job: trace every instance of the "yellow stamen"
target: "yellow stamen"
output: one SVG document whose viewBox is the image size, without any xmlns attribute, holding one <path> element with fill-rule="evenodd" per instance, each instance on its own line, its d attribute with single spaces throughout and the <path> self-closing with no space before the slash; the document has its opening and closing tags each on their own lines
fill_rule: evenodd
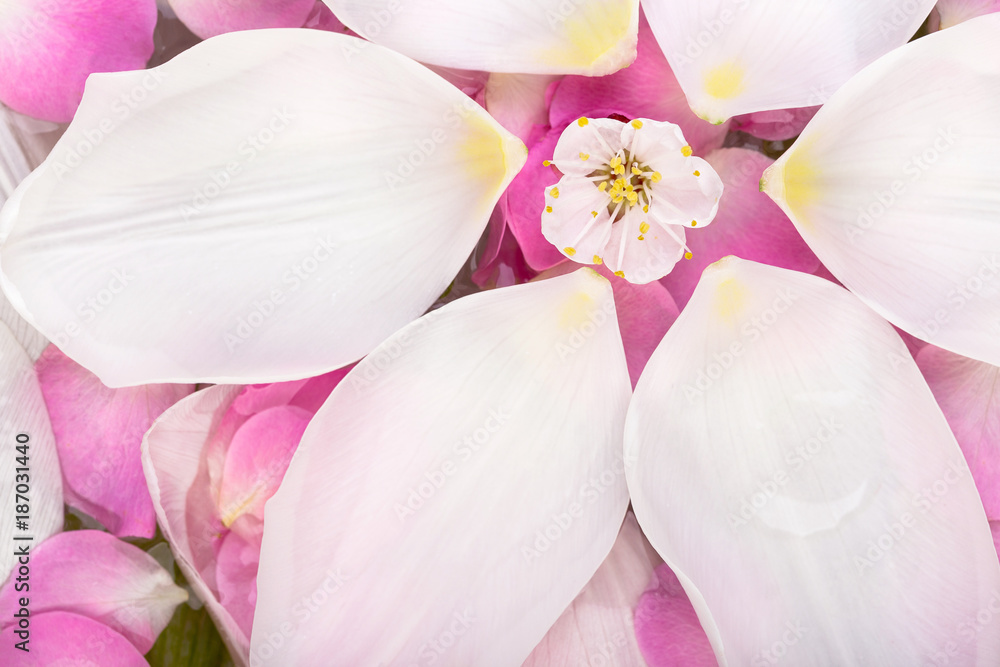
<svg viewBox="0 0 1000 667">
<path fill-rule="evenodd" d="M 643 235 L 639 235 L 637 238 L 637 240 L 642 241 L 644 240 L 644 236 Z"/>
<path fill-rule="evenodd" d="M 579 155 L 580 159 L 584 161 L 588 160 L 590 156 L 589 154 L 580 151 Z"/>
<path fill-rule="evenodd" d="M 692 227 L 696 227 L 698 223 L 697 222 L 696 220 L 692 220 L 691 223 L 691 225 Z"/>
<path fill-rule="evenodd" d="M 606 191 L 608 185 L 608 181 L 603 181 L 599 184 L 598 189 L 602 192 Z"/>
<path fill-rule="evenodd" d="M 551 166 L 552 162 L 549 160 L 543 160 L 543 166 L 547 166 L 545 167 Z"/>
<path fill-rule="evenodd" d="M 603 263 L 603 260 L 598 255 L 594 255 L 593 259 L 593 263 L 598 265 Z"/>
<path fill-rule="evenodd" d="M 695 176 L 698 177 L 701 175 L 700 171 L 697 170 L 693 172 L 694 177 Z"/>
<path fill-rule="evenodd" d="M 689 145 L 682 147 L 681 151 L 683 156 L 687 157 L 691 156 L 693 153 L 693 151 L 690 145 Z"/>
<path fill-rule="evenodd" d="M 558 198 L 559 194 L 558 188 L 557 187 L 553 187 L 550 191 L 550 195 L 551 195 L 553 199 Z"/>
<path fill-rule="evenodd" d="M 648 223 L 643 221 L 640 225 L 640 231 L 643 235 L 644 234 L 648 231 L 650 227 Z"/>
<path fill-rule="evenodd" d="M 639 120 L 637 119 L 631 121 L 631 125 L 636 129 L 640 129 L 643 127 L 643 123 Z"/>
<path fill-rule="evenodd" d="M 577 122 L 580 127 L 584 127 L 585 126 L 589 123 L 589 119 L 585 117 L 580 117 Z"/>
<path fill-rule="evenodd" d="M 596 218 L 598 216 L 598 212 L 596 211 L 592 211 L 592 216 Z"/>
<path fill-rule="evenodd" d="M 625 277 L 623 272 L 621 271 L 618 271 L 614 272 L 614 275 L 618 277 L 623 278 Z"/>
<path fill-rule="evenodd" d="M 687 252 L 684 254 L 684 258 L 688 260 L 692 259 L 693 255 L 691 252 Z"/>
<path fill-rule="evenodd" d="M 576 252 L 575 248 L 570 247 L 566 247 L 565 249 L 564 247 L 564 253 L 570 257 L 571 257 L 575 256 Z"/>
<path fill-rule="evenodd" d="M 661 181 L 662 177 L 662 175 L 658 172 L 654 172 L 652 173 L 651 178 L 652 182 L 657 183 Z"/>
<path fill-rule="evenodd" d="M 552 213 L 553 209 L 552 206 L 547 206 L 546 205 L 545 210 L 547 213 Z"/>
</svg>

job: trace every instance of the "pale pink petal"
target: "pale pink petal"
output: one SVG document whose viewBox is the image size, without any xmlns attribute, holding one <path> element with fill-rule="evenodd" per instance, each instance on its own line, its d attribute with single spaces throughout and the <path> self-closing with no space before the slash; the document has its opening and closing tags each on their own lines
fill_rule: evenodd
<svg viewBox="0 0 1000 667">
<path fill-rule="evenodd" d="M 936 10 L 940 18 L 939 29 L 948 28 L 970 19 L 986 14 L 1000 11 L 1000 0 L 938 0 Z"/>
<path fill-rule="evenodd" d="M 541 140 L 531 146 L 525 166 L 513 180 L 501 198 L 499 203 L 509 230 L 518 242 L 530 267 L 537 271 L 542 271 L 562 262 L 566 259 L 559 250 L 543 237 L 541 230 L 541 215 L 545 205 L 545 188 L 558 182 L 560 176 L 554 169 L 542 163 L 551 159 L 563 128 L 548 132 Z"/>
<path fill-rule="evenodd" d="M 718 664 L 706 634 L 702 628 L 694 608 L 677 578 L 667 565 L 663 564 L 656 568 L 656 576 L 650 587 L 642 596 L 635 610 L 635 625 L 638 644 L 649 667 L 714 667 Z"/>
<path fill-rule="evenodd" d="M 94 375 L 67 357 L 53 345 L 49 345 L 36 363 L 36 370 L 51 420 L 62 470 L 66 503 L 90 514 L 115 535 L 151 538 L 155 532 L 155 518 L 142 470 L 140 448 L 142 437 L 156 418 L 177 401 L 194 391 L 194 385 L 162 384 L 113 389 L 107 387 Z"/>
<path fill-rule="evenodd" d="M 819 268 L 819 261 L 801 238 L 789 219 L 771 199 L 759 191 L 758 182 L 761 174 L 773 161 L 759 152 L 741 148 L 726 148 L 712 152 L 706 158 L 722 179 L 725 186 L 715 220 L 710 226 L 689 231 L 685 238 L 693 256 L 690 260 L 681 262 L 662 281 L 681 307 L 686 304 L 705 268 L 723 257 L 729 255 L 804 272 L 812 272 Z"/>
<path fill-rule="evenodd" d="M 155 0 L 20 0 L 0 5 L 0 101 L 18 111 L 38 118 L 66 123 L 71 120 L 81 100 L 87 76 L 94 72 L 112 72 L 144 68 L 153 51 L 153 31 L 158 16 Z"/>
<path fill-rule="evenodd" d="M 482 288 L 491 288 L 509 286 L 526 282 L 535 276 L 535 272 L 528 267 L 524 255 L 515 238 L 506 225 L 501 208 L 497 207 L 492 217 L 485 248 L 471 277 L 474 283 Z"/>
<path fill-rule="evenodd" d="M 12 578 L 0 591 L 0 627 L 5 629 L 17 623 L 8 610 L 17 608 L 20 597 L 29 596 L 32 616 L 32 636 L 36 631 L 34 614 L 52 611 L 68 611 L 99 621 L 122 635 L 143 653 L 148 652 L 158 636 L 168 623 L 177 605 L 187 600 L 187 592 L 174 584 L 173 579 L 152 557 L 138 548 L 101 531 L 82 530 L 60 533 L 31 548 L 28 564 L 30 568 L 29 590 L 16 591 L 17 582 Z"/>
<path fill-rule="evenodd" d="M 655 40 L 644 16 L 640 16 L 638 46 L 638 57 L 630 66 L 608 76 L 598 77 L 567 76 L 560 82 L 553 95 L 550 108 L 550 124 L 554 127 L 562 127 L 581 116 L 597 117 L 620 114 L 630 118 L 645 118 L 678 124 L 696 154 L 703 154 L 721 146 L 729 124 L 714 125 L 699 118 L 693 113 L 667 61 Z"/>
<path fill-rule="evenodd" d="M 203 38 L 207 38 L 234 31 L 268 28 L 302 28 L 315 10 L 316 0 L 240 0 L 236 3 L 232 0 L 169 0 L 171 7 L 182 22 L 194 33 Z"/>
<path fill-rule="evenodd" d="M 213 431 L 241 389 L 237 386 L 217 385 L 186 397 L 161 416 L 146 435 L 142 445 L 142 463 L 159 524 L 183 573 L 199 597 L 205 604 L 230 652 L 239 665 L 248 665 L 249 635 L 242 630 L 231 612 L 222 605 L 215 591 L 215 565 L 212 550 L 213 526 L 218 524 L 215 503 L 208 491 L 208 474 L 202 465 L 203 450 L 213 435 Z"/>
<path fill-rule="evenodd" d="M 540 75 L 494 73 L 489 75 L 485 88 L 485 107 L 501 125 L 527 143 L 535 126 L 548 126 L 549 115 L 548 104 L 549 92 L 553 83 L 561 78 L 554 75 Z"/>
<path fill-rule="evenodd" d="M 628 513 L 613 548 L 592 579 L 550 630 L 524 663 L 522 667 L 569 667 L 611 665 L 622 667 L 643 667 L 644 663 L 636 639 L 633 612 L 660 559 L 643 536 L 633 514 Z"/>
<path fill-rule="evenodd" d="M 732 119 L 732 129 L 744 132 L 764 140 L 775 141 L 788 139 L 798 136 L 819 109 L 819 106 L 763 111 L 737 116 Z"/>
<path fill-rule="evenodd" d="M 17 649 L 16 644 L 21 638 L 5 635 L 5 641 L 0 642 L 0 663 L 8 667 L 37 667 L 42 666 L 75 667 L 148 667 L 146 660 L 124 637 L 105 625 L 84 616 L 61 611 L 40 614 L 31 617 L 27 652 Z"/>
<path fill-rule="evenodd" d="M 217 580 L 220 602 L 232 615 L 235 621 L 248 637 L 251 631 L 257 594 L 256 578 L 260 554 L 260 545 L 248 543 L 235 532 L 230 532 L 222 541 L 217 558 Z"/>
<path fill-rule="evenodd" d="M 354 363 L 343 368 L 329 372 L 323 375 L 308 379 L 305 383 L 287 403 L 291 406 L 301 408 L 313 414 L 319 409 L 339 382 L 354 368 Z"/>
<path fill-rule="evenodd" d="M 314 8 L 306 20 L 302 27 L 311 29 L 324 30 L 329 32 L 350 33 L 349 29 L 341 22 L 336 17 L 330 8 L 320 0 L 317 0 Z"/>
<path fill-rule="evenodd" d="M 1000 378 L 1000 368 L 977 360 L 970 359 L 931 345 L 925 345 L 916 356 L 917 363 L 945 416 L 965 456 L 982 499 L 987 516 L 991 520 L 1000 520 L 1000 395 L 997 391 Z"/>
</svg>

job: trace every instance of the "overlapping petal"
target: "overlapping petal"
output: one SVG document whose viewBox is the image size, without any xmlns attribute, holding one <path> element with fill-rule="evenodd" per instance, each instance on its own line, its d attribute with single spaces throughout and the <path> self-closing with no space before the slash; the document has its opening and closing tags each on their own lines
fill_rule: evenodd
<svg viewBox="0 0 1000 667">
<path fill-rule="evenodd" d="M 115 389 L 104 386 L 98 378 L 68 358 L 54 346 L 49 345 L 36 364 L 36 371 L 51 421 L 63 477 L 66 502 L 90 514 L 116 536 L 153 537 L 156 527 L 154 512 L 141 466 L 140 447 L 143 435 L 160 414 L 183 397 L 194 391 L 194 386 L 165 384 Z"/>
<path fill-rule="evenodd" d="M 0 510 L 7 519 L 0 522 L 0 543 L 9 546 L 0 551 L 0 580 L 6 579 L 17 563 L 13 546 L 19 542 L 16 538 L 30 537 L 26 544 L 37 544 L 63 528 L 63 488 L 55 441 L 46 407 L 32 363 L 7 327 L 0 323 L 0 439 L 7 445 L 0 463 Z"/>
<path fill-rule="evenodd" d="M 1000 1 L 996 0 L 937 0 L 936 9 L 939 16 L 939 29 L 949 28 L 970 19 L 986 14 L 1000 11 Z"/>
<path fill-rule="evenodd" d="M 60 611 L 40 614 L 32 618 L 28 642 L 23 651 L 17 647 L 13 637 L 0 644 L 0 663 L 10 667 L 36 667 L 40 665 L 114 665 L 118 667 L 148 667 L 148 663 L 129 641 L 106 625 L 82 615 Z"/>
<path fill-rule="evenodd" d="M 656 567 L 654 580 L 639 601 L 635 611 L 635 624 L 638 643 L 643 656 L 650 667 L 715 667 L 719 664 L 706 635 L 700 624 L 697 614 L 678 579 L 666 564 Z"/>
<path fill-rule="evenodd" d="M 612 547 L 627 507 L 620 436 L 630 390 L 610 285 L 586 268 L 571 275 L 468 296 L 431 313 L 391 336 L 347 376 L 309 425 L 280 489 L 267 504 L 251 655 L 262 664 L 320 664 L 334 651 L 342 664 L 408 663 L 431 658 L 450 664 L 520 664 L 593 575 Z M 295 614 L 304 597 L 313 602 L 311 615 Z"/>
<path fill-rule="evenodd" d="M 207 38 L 232 31 L 271 28 L 302 28 L 313 11 L 317 0 L 243 0 L 236 2 L 230 0 L 169 0 L 170 7 L 181 21 L 194 33 L 200 37 Z"/>
<path fill-rule="evenodd" d="M 915 41 L 880 59 L 848 83 L 823 107 L 789 151 L 766 172 L 761 187 L 781 205 L 820 260 L 849 289 L 896 326 L 930 343 L 995 365 L 1000 363 L 1000 212 L 997 116 L 1000 106 L 1000 15 L 990 14 Z"/>
<path fill-rule="evenodd" d="M 347 27 L 368 39 L 396 50 L 419 61 L 442 66 L 498 72 L 541 74 L 582 74 L 593 76 L 608 74 L 628 65 L 635 57 L 639 0 L 503 0 L 471 6 L 464 0 L 409 0 L 405 2 L 377 0 L 324 0 Z"/>
<path fill-rule="evenodd" d="M 683 585 L 722 664 L 753 664 L 779 657 L 788 664 L 922 664 L 944 650 L 955 663 L 988 666 L 1000 662 L 1000 634 L 991 630 L 969 635 L 964 625 L 1000 595 L 1000 570 L 988 524 L 965 459 L 921 375 L 892 328 L 847 291 L 817 277 L 730 258 L 708 269 L 692 298 L 647 365 L 629 409 L 625 439 L 628 483 L 636 515 L 645 533 Z"/>
<path fill-rule="evenodd" d="M 0 101 L 19 112 L 50 121 L 65 122 L 71 120 L 80 102 L 88 75 L 95 72 L 113 72 L 143 68 L 153 52 L 153 33 L 157 18 L 156 0 L 19 0 L 3 3 L 0 13 Z"/>
<path fill-rule="evenodd" d="M 49 337 L 64 333 L 60 348 L 111 386 L 170 381 L 267 381 L 316 375 L 358 359 L 391 332 L 420 314 L 440 295 L 475 246 L 496 200 L 524 161 L 524 147 L 467 97 L 421 66 L 385 48 L 321 30 L 279 30 L 234 32 L 206 41 L 152 71 L 92 77 L 82 109 L 52 155 L 17 191 L 0 216 L 0 254 L 4 291 L 18 310 Z"/>
<path fill-rule="evenodd" d="M 763 3 L 750 0 L 645 0 L 642 5 L 653 31 L 681 85 L 693 110 L 701 117 L 718 123 L 737 115 L 759 111 L 820 105 L 840 86 L 868 64 L 910 39 L 933 8 L 935 0 L 858 0 L 846 3 L 804 2 L 797 0 L 771 0 Z"/>
</svg>

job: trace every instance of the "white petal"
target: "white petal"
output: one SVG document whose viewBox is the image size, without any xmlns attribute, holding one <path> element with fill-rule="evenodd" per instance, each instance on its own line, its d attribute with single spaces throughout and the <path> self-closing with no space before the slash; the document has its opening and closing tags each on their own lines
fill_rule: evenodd
<svg viewBox="0 0 1000 667">
<path fill-rule="evenodd" d="M 920 39 L 881 59 L 856 77 L 824 106 L 789 151 L 766 172 L 761 186 L 785 210 L 816 255 L 842 283 L 893 324 L 915 336 L 965 356 L 1000 365 L 1000 165 L 1000 137 L 996 123 L 1000 106 L 1000 15 L 988 15 Z"/>
<path fill-rule="evenodd" d="M 639 0 L 504 0 L 470 3 L 466 0 L 323 0 L 346 26 L 368 39 L 430 64 L 496 72 L 543 74 L 579 74 L 597 76 L 611 73 L 631 63 L 636 55 L 638 27 Z"/>
<path fill-rule="evenodd" d="M 219 419 L 243 387 L 217 385 L 195 393 L 181 400 L 161 416 L 146 435 L 142 444 L 142 463 L 159 525 L 185 577 L 205 604 L 232 656 L 238 665 L 246 665 L 250 642 L 231 614 L 221 603 L 218 598 L 202 575 L 198 566 L 207 563 L 206 549 L 210 549 L 211 537 L 206 533 L 211 527 L 205 516 L 215 516 L 215 503 L 208 493 L 208 471 L 202 467 L 203 449 L 207 447 Z M 189 498 L 193 493 L 201 494 L 203 516 L 194 516 L 190 510 Z"/>
<path fill-rule="evenodd" d="M 593 181 L 573 176 L 565 176 L 554 186 L 545 190 L 546 207 L 543 211 L 541 221 L 543 236 L 565 255 L 580 263 L 598 263 L 612 231 L 607 195 L 599 190 Z"/>
<path fill-rule="evenodd" d="M 5 519 L 0 522 L 0 544 L 8 546 L 0 551 L 0 582 L 6 578 L 16 563 L 15 546 L 23 544 L 29 547 L 60 531 L 63 525 L 63 501 L 62 480 L 54 438 L 45 404 L 32 363 L 9 329 L 0 323 L 0 440 L 3 444 L 3 456 L 0 460 L 0 511 Z M 26 528 L 18 528 L 18 520 L 23 520 Z"/>
<path fill-rule="evenodd" d="M 258 382 L 312 376 L 356 360 L 399 327 L 417 317 L 441 294 L 479 240 L 496 200 L 526 158 L 523 145 L 450 84 L 397 53 L 342 35 L 308 29 L 235 32 L 204 42 L 154 70 L 92 76 L 76 120 L 45 163 L 21 185 L 0 216 L 3 287 L 15 307 L 68 354 L 111 386 L 160 382 Z"/>
<path fill-rule="evenodd" d="M 645 284 L 662 277 L 668 273 L 685 254 L 685 228 L 678 225 L 662 225 L 653 220 L 638 207 L 632 207 L 623 218 L 615 223 L 603 255 L 603 259 L 609 270 L 635 284 Z"/>
<path fill-rule="evenodd" d="M 613 549 L 592 579 L 550 630 L 524 663 L 522 667 L 574 667 L 608 665 L 623 667 L 646 667 L 637 643 L 634 623 L 634 611 L 642 594 L 654 576 L 654 568 L 660 561 L 645 539 L 633 515 L 628 513 Z"/>
<path fill-rule="evenodd" d="M 705 120 L 720 123 L 735 115 L 765 110 L 812 106 L 825 102 L 832 93 L 866 65 L 910 39 L 933 8 L 935 0 L 855 0 L 848 2 L 805 2 L 801 0 L 697 0 L 644 0 L 642 5 L 654 33 L 694 111 Z"/>
<path fill-rule="evenodd" d="M 322 664 L 335 654 L 342 665 L 423 663 L 431 652 L 444 665 L 520 665 L 596 571 L 613 545 L 628 504 L 620 439 L 631 390 L 609 283 L 589 268 L 570 275 L 465 297 L 425 316 L 389 338 L 344 379 L 310 423 L 277 494 L 267 502 L 251 657 L 262 665 Z M 310 595 L 322 602 L 309 617 L 294 614 L 295 604 Z"/>
<path fill-rule="evenodd" d="M 777 655 L 788 665 L 922 665 L 946 650 L 952 665 L 1000 665 L 1000 635 L 991 628 L 969 637 L 965 624 L 1000 597 L 1000 570 L 986 517 L 961 451 L 899 335 L 847 291 L 820 278 L 728 257 L 708 268 L 684 311 L 653 354 L 636 388 L 626 424 L 625 449 L 629 487 L 636 515 L 649 540 L 682 581 L 721 664 L 766 665 Z"/>
</svg>

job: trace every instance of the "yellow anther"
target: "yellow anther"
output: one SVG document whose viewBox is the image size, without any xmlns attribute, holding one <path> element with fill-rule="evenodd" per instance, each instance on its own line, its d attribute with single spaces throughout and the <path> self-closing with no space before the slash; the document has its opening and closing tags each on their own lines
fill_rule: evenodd
<svg viewBox="0 0 1000 667">
<path fill-rule="evenodd" d="M 619 164 L 615 169 L 615 173 L 622 175 L 625 173 L 625 169 L 624 165 Z"/>
<path fill-rule="evenodd" d="M 549 160 L 543 160 L 543 166 L 547 166 L 545 167 L 551 166 L 552 162 Z"/>
<path fill-rule="evenodd" d="M 684 258 L 688 260 L 692 259 L 693 255 L 691 252 L 687 252 L 684 254 Z"/>
<path fill-rule="evenodd" d="M 654 172 L 651 176 L 651 178 L 652 182 L 657 183 L 661 181 L 662 177 L 662 175 L 658 172 Z"/>
<path fill-rule="evenodd" d="M 575 248 L 570 247 L 566 247 L 563 251 L 567 256 L 571 257 L 575 256 L 576 252 Z"/>
<path fill-rule="evenodd" d="M 701 175 L 700 171 L 696 170 L 693 173 L 694 176 L 698 177 Z"/>
<path fill-rule="evenodd" d="M 546 205 L 545 210 L 547 213 L 552 213 L 553 209 L 552 206 L 547 206 Z"/>
<path fill-rule="evenodd" d="M 598 265 L 603 263 L 603 262 L 602 258 L 597 255 L 593 255 L 593 263 Z"/>
<path fill-rule="evenodd" d="M 636 119 L 631 121 L 631 124 L 633 128 L 638 129 L 642 128 L 643 124 L 640 120 Z"/>
<path fill-rule="evenodd" d="M 619 156 L 615 156 L 609 163 L 610 167 L 614 168 L 622 164 L 621 158 Z"/>
<path fill-rule="evenodd" d="M 631 192 L 626 195 L 627 200 L 629 201 L 630 205 L 636 205 L 638 198 L 638 194 L 634 192 Z"/>
<path fill-rule="evenodd" d="M 640 234 L 637 238 L 637 240 L 642 241 L 644 240 L 644 236 Z"/>
<path fill-rule="evenodd" d="M 607 190 L 608 183 L 607 181 L 603 181 L 598 185 L 599 190 L 603 192 Z"/>
<path fill-rule="evenodd" d="M 558 198 L 559 194 L 558 187 L 554 187 L 550 190 L 550 194 L 553 199 Z"/>
<path fill-rule="evenodd" d="M 643 210 L 643 212 L 648 213 L 649 211 L 649 207 L 648 205 L 644 205 Z"/>
<path fill-rule="evenodd" d="M 620 203 L 624 200 L 624 196 L 621 194 L 616 194 L 612 196 L 612 199 L 613 203 Z"/>
<path fill-rule="evenodd" d="M 590 156 L 589 154 L 580 151 L 579 155 L 580 159 L 584 161 L 588 160 Z"/>
<path fill-rule="evenodd" d="M 691 223 L 691 225 L 692 227 L 696 227 L 698 223 L 697 222 L 696 220 L 692 220 Z"/>
<path fill-rule="evenodd" d="M 596 218 L 598 216 L 598 212 L 596 211 L 592 211 L 592 216 Z"/>
<path fill-rule="evenodd" d="M 650 227 L 648 223 L 643 221 L 640 225 L 640 231 L 643 235 L 644 234 L 648 231 Z"/>
<path fill-rule="evenodd" d="M 637 164 L 633 164 L 631 168 L 631 174 L 634 175 L 640 175 L 644 172 L 639 168 Z"/>
<path fill-rule="evenodd" d="M 580 127 L 584 127 L 585 126 L 589 123 L 589 119 L 585 117 L 580 117 L 577 122 Z"/>
<path fill-rule="evenodd" d="M 681 150 L 682 154 L 686 157 L 688 157 L 692 155 L 693 151 L 690 145 L 685 145 Z"/>
<path fill-rule="evenodd" d="M 634 187 L 630 182 L 626 184 L 624 188 L 625 192 L 629 193 L 633 193 L 634 191 Z"/>
<path fill-rule="evenodd" d="M 625 277 L 623 272 L 621 271 L 618 271 L 614 272 L 614 275 L 618 277 L 623 278 Z"/>
</svg>

